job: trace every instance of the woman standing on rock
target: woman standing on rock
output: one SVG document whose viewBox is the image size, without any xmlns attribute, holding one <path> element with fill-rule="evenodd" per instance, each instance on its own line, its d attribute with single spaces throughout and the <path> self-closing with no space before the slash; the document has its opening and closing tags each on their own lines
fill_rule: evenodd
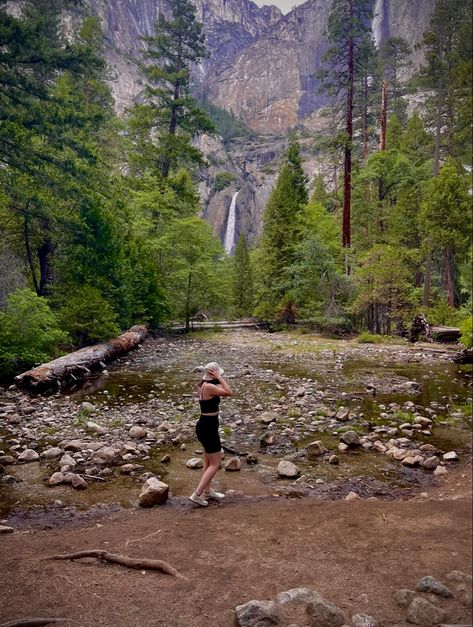
<svg viewBox="0 0 473 627">
<path fill-rule="evenodd" d="M 210 488 L 210 484 L 214 476 L 221 466 L 221 444 L 218 430 L 220 425 L 218 419 L 220 398 L 232 396 L 232 390 L 222 376 L 224 371 L 216 362 L 210 362 L 204 368 L 204 373 L 199 386 L 199 400 L 201 415 L 196 425 L 196 434 L 204 449 L 204 460 L 203 473 L 199 483 L 193 494 L 189 497 L 192 502 L 202 506 L 208 506 L 207 498 L 222 500 L 225 495 Z"/>
</svg>

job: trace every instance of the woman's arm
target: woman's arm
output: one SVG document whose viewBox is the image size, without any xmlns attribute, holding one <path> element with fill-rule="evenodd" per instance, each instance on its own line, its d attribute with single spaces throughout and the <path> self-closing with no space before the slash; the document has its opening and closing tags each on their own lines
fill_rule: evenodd
<svg viewBox="0 0 473 627">
<path fill-rule="evenodd" d="M 234 395 L 230 387 L 223 377 L 216 370 L 212 370 L 208 373 L 219 381 L 219 385 L 211 384 L 207 388 L 211 395 L 212 396 L 228 397 Z"/>
</svg>

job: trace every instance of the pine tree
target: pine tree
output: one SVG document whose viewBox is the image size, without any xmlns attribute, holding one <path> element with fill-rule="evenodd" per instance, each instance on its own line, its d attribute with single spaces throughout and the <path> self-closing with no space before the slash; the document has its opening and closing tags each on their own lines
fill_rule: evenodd
<svg viewBox="0 0 473 627">
<path fill-rule="evenodd" d="M 242 232 L 237 243 L 233 259 L 233 305 L 234 315 L 238 318 L 252 315 L 254 303 L 253 288 L 253 276 L 248 248 L 245 236 Z"/>
<path fill-rule="evenodd" d="M 407 102 L 404 98 L 406 89 L 401 79 L 402 70 L 409 67 L 410 64 L 409 57 L 412 51 L 408 44 L 403 38 L 397 37 L 390 37 L 382 42 L 379 51 L 379 60 L 380 70 L 383 76 L 387 80 L 388 86 L 388 115 L 396 115 L 403 125 L 407 120 Z"/>
<path fill-rule="evenodd" d="M 292 137 L 285 161 L 281 168 L 277 182 L 272 192 L 264 213 L 263 222 L 263 230 L 259 254 L 259 266 L 261 288 L 259 296 L 259 305 L 265 309 L 265 313 L 275 313 L 284 298 L 290 298 L 290 293 L 294 283 L 292 274 L 289 269 L 294 259 L 294 253 L 300 237 L 302 209 L 307 202 L 306 178 L 302 168 L 299 147 L 296 138 Z"/>
<path fill-rule="evenodd" d="M 204 36 L 201 23 L 196 21 L 195 8 L 188 0 L 170 0 L 171 17 L 170 21 L 160 12 L 155 28 L 154 35 L 143 38 L 147 44 L 145 55 L 151 63 L 142 68 L 147 81 L 146 90 L 148 104 L 138 108 L 138 113 L 144 117 L 144 123 L 149 125 L 150 129 L 157 131 L 158 145 L 154 150 L 157 167 L 164 178 L 168 176 L 171 169 L 177 170 L 181 165 L 193 165 L 202 163 L 201 152 L 190 143 L 197 132 L 211 132 L 214 127 L 210 119 L 190 94 L 191 67 L 199 63 L 205 55 Z"/>
<path fill-rule="evenodd" d="M 342 246 L 346 248 L 351 247 L 351 212 L 353 139 L 354 131 L 353 121 L 355 97 L 355 86 L 357 67 L 363 57 L 359 52 L 363 45 L 370 36 L 370 23 L 372 15 L 372 2 L 368 0 L 333 0 L 332 8 L 328 19 L 328 34 L 329 48 L 324 59 L 327 69 L 321 73 L 322 83 L 322 89 L 331 96 L 334 101 L 338 102 L 342 99 L 343 122 L 344 132 L 344 176 Z"/>
</svg>

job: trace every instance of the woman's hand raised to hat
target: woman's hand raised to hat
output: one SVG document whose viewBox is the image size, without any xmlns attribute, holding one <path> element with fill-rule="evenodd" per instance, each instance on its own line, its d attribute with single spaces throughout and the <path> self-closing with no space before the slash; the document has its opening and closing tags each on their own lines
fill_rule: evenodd
<svg viewBox="0 0 473 627">
<path fill-rule="evenodd" d="M 218 368 L 212 368 L 207 371 L 211 377 L 215 379 L 220 380 L 221 378 L 220 372 Z"/>
</svg>

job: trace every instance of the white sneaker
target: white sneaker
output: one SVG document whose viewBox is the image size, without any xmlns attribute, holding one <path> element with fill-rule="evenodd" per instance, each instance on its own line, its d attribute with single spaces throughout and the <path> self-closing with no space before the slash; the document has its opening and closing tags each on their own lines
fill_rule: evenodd
<svg viewBox="0 0 473 627">
<path fill-rule="evenodd" d="M 203 497 L 198 495 L 194 492 L 189 497 L 190 500 L 195 503 L 203 507 L 207 507 L 208 503 Z"/>
<path fill-rule="evenodd" d="M 205 497 L 208 498 L 221 501 L 225 498 L 225 494 L 219 492 L 212 489 L 210 489 L 207 493 L 206 491 Z"/>
</svg>

